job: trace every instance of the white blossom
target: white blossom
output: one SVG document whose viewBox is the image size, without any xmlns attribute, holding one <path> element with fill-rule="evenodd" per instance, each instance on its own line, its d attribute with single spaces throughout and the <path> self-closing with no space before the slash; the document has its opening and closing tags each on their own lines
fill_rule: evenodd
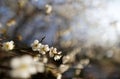
<svg viewBox="0 0 120 79">
<path fill-rule="evenodd" d="M 53 47 L 51 47 L 50 50 L 49 55 L 50 57 L 54 57 L 55 54 L 57 54 L 57 49 Z"/>
<path fill-rule="evenodd" d="M 6 51 L 13 50 L 15 45 L 14 46 L 14 42 L 12 41 L 8 42 L 4 42 L 3 45 L 2 49 Z"/>
<path fill-rule="evenodd" d="M 10 64 L 12 69 L 10 73 L 12 77 L 17 78 L 28 78 L 33 74 L 37 73 L 36 67 L 34 65 L 34 61 L 32 57 L 28 55 L 25 55 L 19 58 L 17 58 L 17 57 L 12 59 Z"/>
<path fill-rule="evenodd" d="M 35 40 L 31 45 L 33 51 L 38 51 L 40 49 L 41 45 L 41 42 L 40 44 L 38 40 Z"/>
<path fill-rule="evenodd" d="M 63 52 L 57 52 L 57 49 L 53 47 L 51 47 L 49 53 L 50 58 L 51 57 L 55 57 L 54 58 L 55 61 L 60 59 L 62 57 L 61 53 Z"/>
<path fill-rule="evenodd" d="M 48 52 L 50 50 L 48 45 L 41 45 L 39 49 L 39 52 L 44 55 L 44 53 L 45 55 L 47 51 Z"/>
<path fill-rule="evenodd" d="M 54 58 L 55 61 L 60 59 L 62 56 L 63 55 L 55 55 Z"/>
</svg>

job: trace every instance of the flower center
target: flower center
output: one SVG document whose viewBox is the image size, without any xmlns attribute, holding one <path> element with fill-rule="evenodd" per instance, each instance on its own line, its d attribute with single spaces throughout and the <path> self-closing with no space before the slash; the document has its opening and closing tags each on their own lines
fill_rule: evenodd
<svg viewBox="0 0 120 79">
<path fill-rule="evenodd" d="M 20 69 L 26 69 L 28 66 L 26 64 L 22 64 L 20 67 Z"/>
</svg>

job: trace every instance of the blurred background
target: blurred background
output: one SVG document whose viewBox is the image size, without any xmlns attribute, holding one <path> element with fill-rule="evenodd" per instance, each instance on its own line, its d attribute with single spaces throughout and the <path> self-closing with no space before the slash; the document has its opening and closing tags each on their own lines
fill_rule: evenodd
<svg viewBox="0 0 120 79">
<path fill-rule="evenodd" d="M 4 37 L 8 38 L 5 40 L 12 40 L 12 39 L 21 43 L 27 44 L 28 46 L 36 39 L 40 40 L 45 37 L 45 39 L 41 43 L 48 44 L 51 46 L 56 46 L 62 49 L 67 53 L 68 53 L 76 48 L 82 48 L 82 50 L 80 54 L 80 56 L 87 57 L 91 59 L 91 64 L 82 71 L 84 71 L 82 74 L 85 79 L 120 79 L 120 68 L 119 70 L 120 64 L 120 12 L 120 0 L 0 0 L 0 38 Z M 69 77 L 70 79 L 70 75 L 65 75 Z"/>
</svg>

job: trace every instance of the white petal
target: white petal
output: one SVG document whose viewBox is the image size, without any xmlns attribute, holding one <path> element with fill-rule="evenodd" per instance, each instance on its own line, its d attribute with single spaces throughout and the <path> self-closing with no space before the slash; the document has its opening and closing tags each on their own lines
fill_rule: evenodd
<svg viewBox="0 0 120 79">
<path fill-rule="evenodd" d="M 16 68 L 19 67 L 21 62 L 19 58 L 15 57 L 17 58 L 14 58 L 12 59 L 10 64 L 12 68 Z"/>
<path fill-rule="evenodd" d="M 48 62 L 48 58 L 46 57 L 43 58 L 43 63 L 47 63 Z"/>
<path fill-rule="evenodd" d="M 19 74 L 21 78 L 29 78 L 31 75 L 27 72 L 20 72 Z"/>
<path fill-rule="evenodd" d="M 48 45 L 44 45 L 45 49 L 45 51 L 49 51 L 50 50 Z"/>
<path fill-rule="evenodd" d="M 60 55 L 55 55 L 54 58 L 55 61 L 60 59 L 62 56 Z"/>
<path fill-rule="evenodd" d="M 49 54 L 50 57 L 53 57 L 54 55 L 54 53 L 50 51 Z"/>
<path fill-rule="evenodd" d="M 38 62 L 37 64 L 36 62 L 36 67 L 38 72 L 42 73 L 46 70 L 45 69 L 44 63 L 40 62 Z"/>
<path fill-rule="evenodd" d="M 35 40 L 34 42 L 35 44 L 39 43 L 39 40 Z"/>
<path fill-rule="evenodd" d="M 36 68 L 34 67 L 36 66 L 32 66 L 28 68 L 30 70 L 28 70 L 30 74 L 36 74 L 37 72 Z"/>
<path fill-rule="evenodd" d="M 12 77 L 17 78 L 29 78 L 30 76 L 30 75 L 27 71 L 23 70 L 15 69 L 17 70 L 12 70 L 10 74 L 11 74 Z"/>
<path fill-rule="evenodd" d="M 25 55 L 21 57 L 21 63 L 24 64 L 29 64 L 33 63 L 33 59 L 32 56 L 29 55 Z"/>
<path fill-rule="evenodd" d="M 14 44 L 14 41 L 10 41 L 11 44 Z"/>
<path fill-rule="evenodd" d="M 62 79 L 62 75 L 60 74 L 58 74 L 57 77 L 57 79 Z"/>
</svg>

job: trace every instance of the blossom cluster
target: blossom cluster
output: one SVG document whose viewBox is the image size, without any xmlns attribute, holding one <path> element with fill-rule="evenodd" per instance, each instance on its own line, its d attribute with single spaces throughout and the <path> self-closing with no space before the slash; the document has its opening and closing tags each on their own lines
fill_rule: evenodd
<svg viewBox="0 0 120 79">
<path fill-rule="evenodd" d="M 89 64 L 89 59 L 83 59 L 76 63 L 74 63 L 75 59 L 75 56 L 82 50 L 79 48 L 77 48 L 68 54 L 62 57 L 62 52 L 60 50 L 58 53 L 57 48 L 51 47 L 50 47 L 47 45 L 45 45 L 41 43 L 37 40 L 33 40 L 35 41 L 32 44 L 31 42 L 31 47 L 33 51 L 32 50 L 32 55 L 28 54 L 30 53 L 25 53 L 21 56 L 15 56 L 15 57 L 11 59 L 10 63 L 10 67 L 12 68 L 10 71 L 10 76 L 13 78 L 29 78 L 31 79 L 31 76 L 38 73 L 45 73 L 49 71 L 50 72 L 57 78 L 55 79 L 62 79 L 62 74 L 71 68 L 74 68 L 75 70 L 75 74 L 79 75 L 81 69 L 85 68 L 83 67 Z M 4 42 L 2 45 L 2 49 L 6 51 L 10 51 L 14 49 L 15 46 L 13 41 L 7 41 L 9 42 Z M 50 57 L 50 59 L 52 58 L 56 61 L 61 59 L 62 58 L 62 61 L 60 65 L 59 63 L 59 66 L 56 65 L 52 62 L 50 62 L 54 60 L 49 60 Z M 26 51 L 28 50 L 23 50 Z M 11 52 L 14 53 L 16 52 Z M 39 53 L 34 53 L 37 52 Z"/>
<path fill-rule="evenodd" d="M 49 48 L 49 46 L 48 45 L 44 45 L 42 44 L 37 40 L 35 40 L 31 45 L 33 51 L 38 51 L 40 54 L 45 55 L 47 53 L 48 53 L 50 57 L 53 57 L 55 61 L 60 59 L 62 57 L 61 53 L 63 52 L 57 52 L 57 49 L 53 47 Z"/>
<path fill-rule="evenodd" d="M 10 65 L 11 66 L 12 70 L 10 72 L 11 77 L 13 77 L 13 78 L 30 78 L 31 75 L 38 73 L 38 72 L 43 73 L 45 69 L 45 67 L 43 62 L 40 62 L 40 61 L 35 61 L 35 58 L 32 57 L 32 56 L 29 55 L 24 55 L 22 57 L 16 57 L 11 60 Z M 15 45 L 14 45 L 14 41 L 8 41 L 8 42 L 5 42 L 2 44 L 2 48 L 4 51 L 9 51 L 14 49 Z M 35 47 L 39 47 L 40 46 L 41 47 L 41 53 L 43 53 L 44 54 L 47 51 L 47 48 L 46 48 L 48 45 L 45 45 L 45 46 L 41 45 L 41 46 L 40 45 Z M 38 49 L 36 48 L 36 50 L 35 50 L 35 48 L 34 49 L 35 52 Z M 36 42 L 35 42 L 36 43 Z M 37 45 L 37 44 L 36 44 Z"/>
<path fill-rule="evenodd" d="M 35 40 L 31 45 L 33 51 L 37 51 L 40 53 L 36 55 L 36 53 L 34 56 L 27 54 L 26 56 L 26 54 L 22 56 L 18 57 L 20 56 L 17 57 L 17 56 L 11 59 L 10 66 L 12 68 L 10 72 L 10 76 L 13 78 L 30 78 L 31 76 L 32 75 L 38 73 L 44 73 L 46 69 L 47 66 L 49 66 L 48 61 L 48 57 L 46 56 L 50 56 L 49 57 L 54 59 L 55 61 L 59 60 L 62 56 L 61 53 L 63 52 L 59 52 L 58 53 L 57 48 L 47 46 L 49 45 L 44 45 L 42 44 L 37 40 Z M 10 51 L 14 49 L 15 45 L 13 41 L 10 41 L 2 43 L 2 49 L 5 51 Z M 62 75 L 59 73 L 57 73 L 57 79 L 61 79 Z"/>
</svg>

